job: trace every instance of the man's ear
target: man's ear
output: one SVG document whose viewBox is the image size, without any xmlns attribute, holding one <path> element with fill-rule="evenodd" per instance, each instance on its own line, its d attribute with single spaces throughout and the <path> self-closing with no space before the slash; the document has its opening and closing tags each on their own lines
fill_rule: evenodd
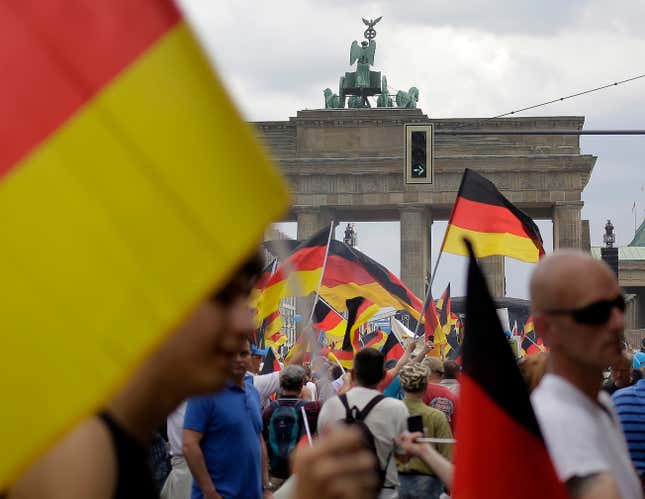
<svg viewBox="0 0 645 499">
<path fill-rule="evenodd" d="M 542 338 L 543 342 L 547 347 L 551 348 L 553 344 L 556 340 L 553 334 L 553 323 L 551 317 L 546 314 L 539 312 L 533 311 L 532 314 L 534 326 L 537 335 Z"/>
</svg>

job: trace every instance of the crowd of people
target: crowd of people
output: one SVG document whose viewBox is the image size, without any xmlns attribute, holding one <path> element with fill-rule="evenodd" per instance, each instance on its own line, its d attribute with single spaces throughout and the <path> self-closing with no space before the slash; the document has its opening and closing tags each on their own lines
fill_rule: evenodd
<svg viewBox="0 0 645 499">
<path fill-rule="evenodd" d="M 410 342 L 396 364 L 387 364 L 382 353 L 370 347 L 357 352 L 350 372 L 320 356 L 305 364 L 306 341 L 280 371 L 258 375 L 265 353 L 250 342 L 254 322 L 247 298 L 262 265 L 257 256 L 240 268 L 227 286 L 208 297 L 143 365 L 97 416 L 83 422 L 25 472 L 5 495 L 10 498 L 153 498 L 175 499 L 224 498 L 437 498 L 451 492 L 460 391 L 460 365 L 428 356 L 433 344 Z M 531 395 L 531 401 L 553 463 L 572 498 L 641 498 L 645 459 L 645 380 L 639 379 L 642 367 L 624 351 L 622 339 L 625 303 L 613 272 L 603 263 L 576 251 L 559 251 L 539 262 L 531 279 L 531 310 L 536 328 L 550 352 L 525 358 L 520 367 Z M 151 465 L 149 447 L 167 437 L 171 470 L 155 474 L 163 465 L 163 452 Z M 482 432 L 492 430 L 482 420 Z M 611 377 L 602 386 L 607 368 Z"/>
</svg>

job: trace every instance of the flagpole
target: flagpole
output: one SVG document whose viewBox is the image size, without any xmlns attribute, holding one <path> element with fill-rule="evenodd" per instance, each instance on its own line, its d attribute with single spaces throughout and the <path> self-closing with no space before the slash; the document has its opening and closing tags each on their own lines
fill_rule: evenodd
<svg viewBox="0 0 645 499">
<path fill-rule="evenodd" d="M 325 252 L 321 274 L 319 282 L 317 288 L 311 311 L 307 325 L 308 327 L 312 322 L 316 304 L 320 296 L 320 292 L 328 259 L 331 238 L 332 238 L 334 226 L 334 219 L 330 223 L 330 228 Z"/>
<path fill-rule="evenodd" d="M 423 315 L 427 306 L 431 293 L 432 286 L 443 252 L 443 248 L 448 230 L 448 227 L 444 234 L 444 236 L 438 257 L 432 272 L 430 281 L 428 285 L 428 289 L 425 295 L 422 308 L 421 315 Z M 418 336 L 418 330 L 421 322 L 422 321 L 418 320 L 415 327 L 414 334 L 415 340 Z M 425 322 L 425 316 L 424 319 Z"/>
</svg>

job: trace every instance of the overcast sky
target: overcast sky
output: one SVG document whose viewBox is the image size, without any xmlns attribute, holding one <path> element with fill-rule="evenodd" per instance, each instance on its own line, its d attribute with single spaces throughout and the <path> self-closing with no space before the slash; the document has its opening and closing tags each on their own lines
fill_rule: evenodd
<svg viewBox="0 0 645 499">
<path fill-rule="evenodd" d="M 232 95 L 248 120 L 286 120 L 300 110 L 324 107 L 322 89 L 337 87 L 339 75 L 349 70 L 348 59 L 350 42 L 362 39 L 365 27 L 360 18 L 384 17 L 377 26 L 375 69 L 386 73 L 389 85 L 397 89 L 420 88 L 419 107 L 431 118 L 488 117 L 645 73 L 645 2 L 636 0 L 607 1 L 559 0 L 499 0 L 494 2 L 481 0 L 429 0 L 385 1 L 307 0 L 272 2 L 249 0 L 179 0 Z M 583 218 L 590 219 L 592 244 L 601 245 L 604 223 L 609 217 L 616 227 L 618 244 L 628 244 L 634 232 L 634 201 L 638 224 L 645 214 L 645 171 L 642 161 L 645 137 L 582 137 L 582 152 L 599 157 L 584 196 Z M 645 129 L 645 78 L 633 82 L 521 114 L 525 116 L 571 115 L 586 116 L 586 129 Z M 399 274 L 399 223 L 358 224 L 359 248 Z M 432 291 L 436 296 L 450 280 L 454 296 L 464 293 L 464 258 L 447 255 L 441 261 Z M 527 297 L 526 285 L 531 266 L 507 258 L 507 291 L 510 296 Z M 433 260 L 435 260 L 446 222 L 433 224 Z M 552 223 L 538 220 L 547 250 L 552 249 Z M 281 226 L 289 235 L 295 235 L 295 223 Z M 344 225 L 336 230 L 341 239 Z"/>
</svg>

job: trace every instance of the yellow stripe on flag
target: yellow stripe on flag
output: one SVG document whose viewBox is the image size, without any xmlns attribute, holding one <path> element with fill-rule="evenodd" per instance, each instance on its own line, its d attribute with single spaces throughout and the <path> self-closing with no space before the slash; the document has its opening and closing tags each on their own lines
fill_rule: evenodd
<svg viewBox="0 0 645 499">
<path fill-rule="evenodd" d="M 443 248 L 445 252 L 464 256 L 468 256 L 467 249 L 463 242 L 463 238 L 467 238 L 471 240 L 477 257 L 481 258 L 496 255 L 503 255 L 512 257 L 530 263 L 536 263 L 539 259 L 539 250 L 531 239 L 507 233 L 489 233 L 479 232 L 462 228 L 454 225 L 449 225 Z"/>
<path fill-rule="evenodd" d="M 4 290 L 0 312 L 4 373 L 0 382 L 3 404 L 0 438 L 6 451 L 0 454 L 0 490 L 6 487 L 17 473 L 74 423 L 97 410 L 140 362 L 201 298 L 226 281 L 235 267 L 253 251 L 267 224 L 281 215 L 287 206 L 287 193 L 284 185 L 216 79 L 184 23 L 172 29 L 0 181 L 0 270 Z"/>
</svg>

